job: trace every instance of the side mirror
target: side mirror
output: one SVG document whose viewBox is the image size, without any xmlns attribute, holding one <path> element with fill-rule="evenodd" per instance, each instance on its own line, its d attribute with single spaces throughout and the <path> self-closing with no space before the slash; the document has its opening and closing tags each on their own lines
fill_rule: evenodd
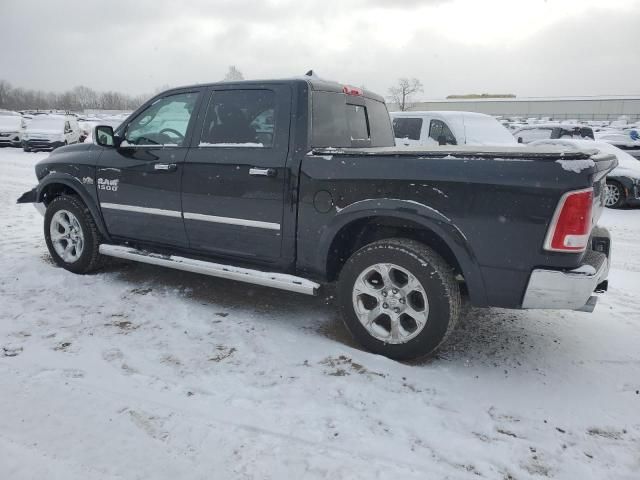
<svg viewBox="0 0 640 480">
<path fill-rule="evenodd" d="M 447 144 L 446 137 L 444 135 L 440 135 L 439 137 L 438 135 L 438 143 L 441 147 L 442 146 Z"/>
<path fill-rule="evenodd" d="M 107 125 L 99 125 L 94 128 L 94 140 L 97 145 L 105 147 L 111 147 L 115 146 L 115 139 L 114 132 L 112 127 Z"/>
<path fill-rule="evenodd" d="M 523 139 L 522 137 L 518 137 L 517 142 L 517 143 L 521 144 L 523 143 Z"/>
</svg>

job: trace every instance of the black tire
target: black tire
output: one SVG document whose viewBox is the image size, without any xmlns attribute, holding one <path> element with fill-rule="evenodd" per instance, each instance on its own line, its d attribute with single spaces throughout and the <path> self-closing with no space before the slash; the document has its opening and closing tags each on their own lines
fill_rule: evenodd
<svg viewBox="0 0 640 480">
<path fill-rule="evenodd" d="M 24 152 L 31 152 L 31 149 L 28 147 L 24 146 L 23 149 Z"/>
<path fill-rule="evenodd" d="M 99 252 L 99 246 L 103 239 L 89 210 L 86 206 L 78 197 L 67 195 L 62 195 L 53 199 L 47 207 L 44 220 L 44 235 L 48 249 L 52 257 L 56 264 L 65 269 L 74 273 L 83 274 L 89 273 L 98 269 L 103 265 L 104 258 Z M 77 260 L 70 262 L 65 261 L 56 251 L 52 243 L 50 227 L 54 215 L 61 210 L 65 210 L 73 214 L 77 219 L 80 226 L 84 241 L 82 252 Z"/>
<path fill-rule="evenodd" d="M 432 355 L 443 342 L 454 328 L 459 316 L 461 308 L 460 290 L 452 267 L 439 255 L 429 247 L 417 241 L 399 238 L 394 238 L 375 242 L 364 247 L 351 256 L 342 269 L 338 283 L 338 296 L 344 322 L 356 341 L 368 350 L 397 360 L 408 360 Z M 353 295 L 355 283 L 360 275 L 372 266 L 381 263 L 394 264 L 409 272 L 420 282 L 426 294 L 428 305 L 428 313 L 426 324 L 418 334 L 404 343 L 388 343 L 372 335 L 360 321 L 354 307 Z"/>
<path fill-rule="evenodd" d="M 619 182 L 612 180 L 607 180 L 606 185 L 607 183 L 607 188 L 617 189 L 618 195 L 618 200 L 614 203 L 606 206 L 609 208 L 619 208 L 623 207 L 626 203 L 626 198 L 625 191 L 623 187 Z"/>
</svg>

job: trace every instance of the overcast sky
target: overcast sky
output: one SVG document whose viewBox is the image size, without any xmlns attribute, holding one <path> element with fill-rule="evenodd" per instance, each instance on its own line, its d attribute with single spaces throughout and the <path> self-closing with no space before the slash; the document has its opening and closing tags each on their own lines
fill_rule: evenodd
<svg viewBox="0 0 640 480">
<path fill-rule="evenodd" d="M 384 95 L 399 76 L 420 78 L 425 88 L 421 98 L 440 98 L 453 93 L 512 93 L 522 96 L 591 95 L 604 94 L 640 94 L 640 1 L 636 0 L 168 0 L 77 0 L 1 0 L 0 55 L 0 77 L 17 86 L 60 91 L 82 84 L 98 90 L 117 90 L 133 94 L 152 92 L 165 85 L 173 86 L 221 80 L 230 64 L 236 65 L 248 79 L 299 75 L 312 68 L 322 77 L 368 88 Z"/>
</svg>

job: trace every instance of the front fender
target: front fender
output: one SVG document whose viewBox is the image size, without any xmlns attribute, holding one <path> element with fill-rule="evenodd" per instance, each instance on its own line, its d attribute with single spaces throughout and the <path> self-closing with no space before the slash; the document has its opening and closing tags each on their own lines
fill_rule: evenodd
<svg viewBox="0 0 640 480">
<path fill-rule="evenodd" d="M 52 172 L 42 179 L 40 183 L 36 188 L 36 203 L 43 202 L 45 193 L 48 187 L 58 184 L 63 185 L 71 189 L 80 197 L 87 207 L 92 215 L 101 234 L 109 241 L 110 237 L 100 211 L 97 205 L 97 201 L 94 195 L 87 191 L 86 185 L 78 178 L 70 174 L 62 172 Z M 94 185 L 93 175 L 87 179 L 88 185 Z"/>
<path fill-rule="evenodd" d="M 423 227 L 439 237 L 453 253 L 459 264 L 470 294 L 475 305 L 486 305 L 487 301 L 484 284 L 477 259 L 463 232 L 445 215 L 429 206 L 415 201 L 398 199 L 383 199 L 377 198 L 357 201 L 343 208 L 336 208 L 337 212 L 333 219 L 322 227 L 318 245 L 317 265 L 326 265 L 333 240 L 343 228 L 355 221 L 373 217 L 383 217 L 403 220 Z"/>
</svg>

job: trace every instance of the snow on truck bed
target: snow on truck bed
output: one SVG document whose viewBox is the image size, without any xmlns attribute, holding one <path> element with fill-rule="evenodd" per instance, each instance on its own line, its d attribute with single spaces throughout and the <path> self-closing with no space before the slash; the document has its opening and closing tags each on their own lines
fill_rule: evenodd
<svg viewBox="0 0 640 480">
<path fill-rule="evenodd" d="M 436 359 L 407 365 L 367 353 L 353 346 L 329 301 L 144 265 L 119 263 L 95 275 L 76 276 L 52 265 L 42 238 L 42 219 L 32 206 L 15 204 L 16 197 L 34 185 L 33 163 L 47 154 L 24 153 L 14 149 L 0 149 L 0 385 L 0 479 L 193 479 L 197 478 L 348 479 L 506 478 L 639 479 L 640 461 L 640 210 L 606 211 L 602 219 L 615 235 L 611 287 L 593 313 L 489 310 L 470 310 Z"/>
</svg>

